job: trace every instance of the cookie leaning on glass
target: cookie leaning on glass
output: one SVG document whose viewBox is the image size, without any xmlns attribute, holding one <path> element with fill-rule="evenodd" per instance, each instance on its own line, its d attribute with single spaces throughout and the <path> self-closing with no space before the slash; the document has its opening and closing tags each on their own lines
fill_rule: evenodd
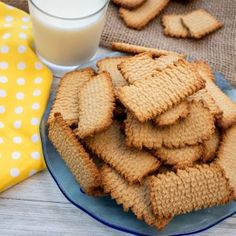
<svg viewBox="0 0 236 236">
<path fill-rule="evenodd" d="M 66 76 L 61 81 L 48 122 L 50 139 L 70 170 L 86 193 L 93 196 L 108 194 L 116 200 L 117 204 L 122 204 L 124 211 L 132 210 L 139 220 L 143 220 L 149 225 L 158 229 L 163 229 L 177 215 L 205 208 L 230 202 L 236 196 L 236 190 L 234 166 L 236 166 L 235 138 L 236 122 L 236 104 L 223 94 L 214 81 L 213 74 L 209 65 L 203 62 L 188 62 L 176 53 L 136 46 L 137 45 L 118 44 L 122 49 L 137 55 L 126 57 L 116 57 L 101 59 L 97 64 L 97 73 L 91 69 L 80 70 Z"/>
</svg>

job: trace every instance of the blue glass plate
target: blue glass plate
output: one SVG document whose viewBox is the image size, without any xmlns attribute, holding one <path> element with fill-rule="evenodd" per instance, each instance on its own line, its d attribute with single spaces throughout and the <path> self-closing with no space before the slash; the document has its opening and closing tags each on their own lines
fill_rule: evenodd
<svg viewBox="0 0 236 236">
<path fill-rule="evenodd" d="M 80 189 L 80 185 L 78 184 L 69 170 L 51 143 L 48 138 L 47 121 L 50 109 L 55 96 L 55 91 L 52 91 L 46 112 L 41 123 L 41 135 L 45 160 L 49 171 L 61 191 L 68 200 L 77 207 L 79 208 L 95 219 L 108 226 L 121 231 L 137 235 L 188 235 L 203 231 L 215 225 L 236 213 L 236 202 L 233 202 L 224 206 L 215 207 L 175 217 L 174 219 L 163 231 L 159 232 L 154 228 L 148 226 L 141 221 L 137 220 L 132 212 L 124 213 L 121 206 L 117 205 L 110 197 L 102 197 L 96 198 L 88 196 Z M 231 98 L 236 101 L 236 90 L 226 81 L 221 73 L 217 72 L 215 74 L 216 81 L 218 85 L 222 90 L 225 93 Z M 83 66 L 82 67 L 92 66 L 91 67 L 96 68 L 96 60 L 100 59 L 101 57 Z M 110 53 L 102 57 L 120 56 L 120 53 Z"/>
</svg>

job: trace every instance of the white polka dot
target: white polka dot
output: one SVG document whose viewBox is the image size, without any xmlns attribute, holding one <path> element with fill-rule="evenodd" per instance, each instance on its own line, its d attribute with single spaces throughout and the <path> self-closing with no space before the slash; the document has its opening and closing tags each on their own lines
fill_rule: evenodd
<svg viewBox="0 0 236 236">
<path fill-rule="evenodd" d="M 7 69 L 8 67 L 8 63 L 3 61 L 4 62 L 0 62 L 0 69 Z"/>
<path fill-rule="evenodd" d="M 40 156 L 39 152 L 32 152 L 31 155 L 32 158 L 36 160 L 37 160 L 41 157 Z"/>
<path fill-rule="evenodd" d="M 35 126 L 39 124 L 39 119 L 37 118 L 32 118 L 31 120 L 31 124 Z"/>
<path fill-rule="evenodd" d="M 21 157 L 21 153 L 16 151 L 11 154 L 12 159 L 16 160 L 20 158 Z"/>
<path fill-rule="evenodd" d="M 11 35 L 10 33 L 5 33 L 4 35 L 3 33 L 2 39 L 8 39 L 12 36 Z"/>
<path fill-rule="evenodd" d="M 0 114 L 3 114 L 5 111 L 5 107 L 1 105 L 0 106 Z"/>
<path fill-rule="evenodd" d="M 18 129 L 22 126 L 22 122 L 19 120 L 18 120 L 14 122 L 13 126 Z"/>
<path fill-rule="evenodd" d="M 0 137 L 0 143 L 1 145 L 4 141 L 2 137 Z"/>
<path fill-rule="evenodd" d="M 17 64 L 17 68 L 20 70 L 24 70 L 26 67 L 26 66 L 25 62 L 20 62 Z"/>
<path fill-rule="evenodd" d="M 11 168 L 10 170 L 10 174 L 12 177 L 16 177 L 19 176 L 20 172 L 18 168 Z"/>
<path fill-rule="evenodd" d="M 41 62 L 37 62 L 35 63 L 35 67 L 37 70 L 41 70 L 43 67 L 42 63 Z"/>
<path fill-rule="evenodd" d="M 37 171 L 35 170 L 31 170 L 29 173 L 29 175 L 30 177 L 37 173 Z"/>
<path fill-rule="evenodd" d="M 14 9 L 14 7 L 9 5 L 6 5 L 6 9 L 7 8 L 10 10 Z"/>
<path fill-rule="evenodd" d="M 1 89 L 0 90 L 0 98 L 2 98 L 6 97 L 7 93 L 5 90 Z"/>
<path fill-rule="evenodd" d="M 41 94 L 41 90 L 39 89 L 37 89 L 33 91 L 33 96 L 40 96 Z"/>
<path fill-rule="evenodd" d="M 16 99 L 19 100 L 23 100 L 25 95 L 23 94 L 25 93 L 19 92 L 17 93 L 16 94 Z"/>
<path fill-rule="evenodd" d="M 28 27 L 30 26 L 25 25 L 22 25 L 21 28 L 25 30 L 30 28 Z"/>
<path fill-rule="evenodd" d="M 33 103 L 32 108 L 34 110 L 38 110 L 40 108 L 40 104 L 38 103 Z"/>
<path fill-rule="evenodd" d="M 20 137 L 14 137 L 13 140 L 14 143 L 18 144 L 22 142 L 22 138 Z"/>
<path fill-rule="evenodd" d="M 42 82 L 42 78 L 41 77 L 37 77 L 34 81 L 36 84 L 40 84 Z"/>
<path fill-rule="evenodd" d="M 0 52 L 5 54 L 9 52 L 9 47 L 7 46 L 1 46 L 0 48 Z"/>
<path fill-rule="evenodd" d="M 18 52 L 22 54 L 23 53 L 25 53 L 26 49 L 26 47 L 24 45 L 20 45 L 18 48 Z"/>
<path fill-rule="evenodd" d="M 12 25 L 11 23 L 7 23 L 2 26 L 8 28 L 13 26 Z"/>
<path fill-rule="evenodd" d="M 4 128 L 4 125 L 1 121 L 0 124 L 0 128 Z"/>
<path fill-rule="evenodd" d="M 27 35 L 24 33 L 19 33 L 19 38 L 22 39 L 27 39 Z"/>
<path fill-rule="evenodd" d="M 21 106 L 19 106 L 15 108 L 15 113 L 18 114 L 22 113 L 23 111 L 23 107 Z"/>
<path fill-rule="evenodd" d="M 4 21 L 11 22 L 13 21 L 13 17 L 11 16 L 6 16 L 5 19 L 6 20 Z"/>
<path fill-rule="evenodd" d="M 0 76 L 0 83 L 7 83 L 8 82 L 8 78 L 5 76 Z"/>
<path fill-rule="evenodd" d="M 22 21 L 25 22 L 29 22 L 30 20 L 31 19 L 27 16 L 23 16 L 25 17 L 22 17 Z"/>
<path fill-rule="evenodd" d="M 18 78 L 17 80 L 17 84 L 20 85 L 24 85 L 26 83 L 24 78 Z"/>
<path fill-rule="evenodd" d="M 39 135 L 38 134 L 34 134 L 34 136 L 33 134 L 31 138 L 33 143 L 35 143 L 39 141 Z"/>
</svg>

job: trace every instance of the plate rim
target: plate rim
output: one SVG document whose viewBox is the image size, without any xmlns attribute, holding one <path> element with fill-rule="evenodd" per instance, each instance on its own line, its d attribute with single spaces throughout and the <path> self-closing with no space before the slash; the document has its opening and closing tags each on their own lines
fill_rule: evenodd
<svg viewBox="0 0 236 236">
<path fill-rule="evenodd" d="M 45 163 L 50 174 L 61 192 L 68 201 L 76 207 L 97 221 L 109 227 L 118 231 L 127 233 L 140 236 L 153 236 L 149 234 L 145 234 L 128 229 L 124 227 L 112 224 L 98 217 L 98 216 L 87 210 L 83 207 L 75 202 L 69 196 L 64 190 L 53 173 L 53 170 L 47 160 L 48 160 L 47 143 L 45 137 L 47 136 L 46 132 L 47 128 L 47 123 L 46 121 L 50 100 L 55 97 L 56 91 L 58 85 L 57 84 L 55 91 L 50 90 L 50 95 L 48 99 L 47 105 L 41 120 L 40 125 L 40 134 L 42 145 L 42 149 L 45 162 Z M 171 234 L 167 236 L 180 236 L 191 235 L 203 232 L 211 228 L 229 218 L 236 214 L 236 210 L 228 215 L 225 216 L 221 218 L 212 224 L 209 225 L 201 229 L 190 232 L 185 233 Z M 100 59 L 107 57 L 115 56 L 124 53 L 114 52 L 114 51 L 109 53 L 101 55 L 95 58 L 91 61 L 85 64 L 78 67 L 78 69 L 85 67 L 87 67 L 90 63 L 90 65 Z M 224 76 L 221 72 L 217 72 L 219 73 L 223 76 Z M 55 80 L 55 78 L 52 79 Z M 158 230 L 157 233 L 158 235 Z"/>
</svg>

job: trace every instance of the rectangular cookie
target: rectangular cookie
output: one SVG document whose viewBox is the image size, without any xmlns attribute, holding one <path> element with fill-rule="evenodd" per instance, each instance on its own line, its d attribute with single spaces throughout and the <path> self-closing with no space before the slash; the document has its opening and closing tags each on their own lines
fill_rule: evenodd
<svg viewBox="0 0 236 236">
<path fill-rule="evenodd" d="M 160 148 L 164 146 L 168 148 L 177 148 L 184 147 L 187 145 L 196 145 L 204 141 L 209 139 L 215 130 L 214 117 L 210 114 L 209 110 L 205 107 L 203 103 L 197 102 L 193 102 L 190 106 L 190 113 L 188 117 L 171 126 L 167 126 L 159 127 L 154 125 L 150 122 L 142 123 L 137 120 L 133 115 L 129 113 L 125 122 L 126 143 L 130 146 L 133 146 L 140 149 L 144 148 L 152 149 L 156 149 Z"/>
<path fill-rule="evenodd" d="M 145 151 L 140 151 L 133 148 L 130 148 L 125 145 L 125 136 L 121 133 L 119 123 L 114 121 L 112 125 L 109 129 L 102 133 L 98 134 L 94 137 L 88 138 L 85 141 L 86 146 L 93 152 L 97 155 L 105 162 L 111 166 L 123 176 L 130 183 L 136 183 L 141 181 L 144 177 L 158 169 L 160 165 L 160 163 L 157 158 Z"/>
<path fill-rule="evenodd" d="M 151 53 L 153 57 L 158 57 L 163 55 L 176 54 L 180 55 L 181 56 L 185 56 L 181 54 L 179 54 L 176 52 L 171 51 L 163 50 L 160 49 L 147 47 L 136 45 L 120 42 L 112 42 L 112 49 L 115 50 L 127 53 L 134 54 L 138 54 L 146 52 L 150 52 Z"/>
<path fill-rule="evenodd" d="M 225 129 L 236 123 L 236 103 L 234 102 L 217 87 L 213 80 L 214 77 L 211 68 L 205 63 L 201 61 L 199 61 L 195 63 L 195 64 L 199 74 L 205 81 L 206 83 L 206 88 L 207 90 L 215 101 L 219 108 L 223 113 L 222 118 L 218 119 L 218 123 L 221 127 Z"/>
<path fill-rule="evenodd" d="M 226 130 L 218 152 L 217 158 L 218 158 L 216 162 L 224 171 L 226 176 L 229 180 L 229 182 L 234 191 L 234 200 L 236 200 L 236 178 L 235 174 L 236 166 L 236 125 L 233 126 L 227 130 Z"/>
<path fill-rule="evenodd" d="M 117 4 L 117 5 L 127 9 L 134 9 L 139 7 L 146 1 L 148 0 L 112 0 L 113 3 Z"/>
<path fill-rule="evenodd" d="M 157 126 L 161 126 L 172 125 L 179 121 L 180 120 L 187 117 L 189 115 L 190 111 L 189 105 L 188 102 L 184 101 L 183 102 L 177 105 L 164 113 L 160 115 L 155 118 L 154 117 L 154 121 Z"/>
<path fill-rule="evenodd" d="M 190 34 L 190 36 L 194 38 L 199 39 L 210 33 L 214 32 L 215 31 L 223 26 L 224 25 L 220 22 L 214 17 L 209 13 L 203 9 L 197 9 L 199 10 L 195 10 L 181 17 L 182 23 L 188 30 Z"/>
<path fill-rule="evenodd" d="M 79 95 L 78 93 L 79 117 L 78 128 L 77 135 L 82 139 L 86 137 L 91 136 L 106 129 L 111 125 L 112 121 L 114 105 L 115 100 L 112 82 L 110 76 L 107 72 L 103 72 L 98 75 L 93 77 L 88 81 L 84 85 L 80 90 Z"/>
<path fill-rule="evenodd" d="M 153 118 L 161 114 L 182 102 L 184 100 L 189 96 L 193 94 L 204 87 L 205 85 L 204 81 L 202 80 L 197 72 L 191 64 L 183 60 L 180 60 L 172 66 L 168 67 L 161 72 L 157 71 L 145 79 L 137 81 L 135 85 L 125 86 L 119 89 L 118 96 L 123 105 L 137 117 L 139 121 L 144 122 Z"/>
<path fill-rule="evenodd" d="M 60 112 L 63 117 L 64 120 L 70 125 L 77 124 L 79 116 L 78 101 L 78 93 L 80 89 L 84 84 L 86 82 L 93 76 L 95 75 L 95 73 L 92 68 L 85 68 L 87 69 L 83 69 L 74 71 L 68 73 L 60 80 L 60 84 L 59 84 L 54 102 L 49 116 L 49 122 L 54 118 L 54 114 Z"/>
<path fill-rule="evenodd" d="M 181 20 L 183 15 L 179 15 L 174 14 L 170 15 L 164 15 L 162 18 L 162 24 L 164 28 L 164 30 L 163 31 L 166 36 L 181 38 L 187 38 L 189 35 L 187 28 L 182 24 Z"/>
<path fill-rule="evenodd" d="M 86 193 L 90 195 L 99 195 L 101 191 L 101 182 L 100 173 L 98 169 L 88 154 L 78 140 L 60 113 L 56 113 L 54 119 L 50 120 L 48 129 L 49 131 L 48 135 L 50 140 L 53 144 L 68 167 L 71 171 L 75 178 Z"/>
<path fill-rule="evenodd" d="M 156 63 L 156 69 L 161 71 L 162 70 L 171 65 L 173 65 L 178 61 L 185 58 L 183 57 L 185 56 L 174 53 L 171 53 L 173 54 L 164 55 L 159 57 L 155 59 Z"/>
<path fill-rule="evenodd" d="M 164 218 L 160 219 L 156 217 L 153 213 L 150 198 L 150 192 L 148 186 L 144 184 L 140 185 L 141 184 L 135 184 L 131 185 L 120 175 L 113 169 L 107 166 L 102 169 L 102 180 L 104 188 L 106 193 L 110 193 L 112 198 L 116 200 L 117 204 L 122 204 L 124 211 L 132 210 L 132 211 L 136 216 L 139 220 L 144 220 L 148 225 L 157 227 L 159 229 L 163 228 L 170 222 L 171 218 Z"/>
<path fill-rule="evenodd" d="M 123 87 L 121 86 L 127 85 L 127 82 L 123 77 L 117 67 L 120 64 L 128 59 L 130 57 L 112 57 L 108 58 L 105 58 L 98 61 L 97 60 L 97 64 L 98 72 L 100 73 L 104 71 L 108 72 L 110 74 L 114 88 Z"/>
<path fill-rule="evenodd" d="M 139 30 L 143 29 L 148 23 L 152 20 L 166 7 L 169 2 L 169 0 L 147 0 L 145 3 L 138 8 L 133 10 L 122 8 L 119 9 L 119 13 L 121 17 L 124 21 L 127 26 L 134 29 Z"/>
<path fill-rule="evenodd" d="M 154 214 L 161 218 L 165 218 L 172 217 L 205 208 L 228 203 L 232 200 L 232 189 L 229 185 L 229 182 L 221 168 L 214 164 L 209 165 L 201 165 L 183 170 L 177 170 L 177 173 L 172 172 L 151 177 L 150 183 L 151 189 L 151 198 Z"/>
<path fill-rule="evenodd" d="M 201 159 L 203 153 L 203 149 L 201 145 L 196 145 L 192 146 L 184 146 L 186 147 L 175 149 L 177 148 L 171 149 L 163 147 L 158 149 L 154 152 L 156 156 L 166 164 L 169 165 L 173 166 L 173 169 L 184 169 L 188 167 L 192 167 L 196 162 L 197 160 Z"/>
</svg>

